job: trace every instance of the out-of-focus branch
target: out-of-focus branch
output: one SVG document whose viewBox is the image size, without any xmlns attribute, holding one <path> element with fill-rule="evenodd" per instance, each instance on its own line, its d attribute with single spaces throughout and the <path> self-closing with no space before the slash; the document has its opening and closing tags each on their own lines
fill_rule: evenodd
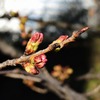
<svg viewBox="0 0 100 100">
<path fill-rule="evenodd" d="M 8 66 L 15 66 L 17 64 L 21 64 L 23 62 L 28 60 L 31 56 L 35 57 L 41 54 L 44 54 L 53 50 L 58 47 L 62 47 L 61 48 L 65 46 L 67 44 L 74 41 L 80 34 L 88 30 L 90 28 L 86 27 L 84 28 L 83 28 L 80 30 L 76 32 L 73 32 L 72 36 L 67 39 L 64 41 L 60 43 L 52 43 L 45 49 L 39 51 L 28 56 L 22 56 L 19 58 L 14 59 L 12 60 L 8 60 L 2 63 L 0 63 L 0 69 L 5 67 Z"/>
<path fill-rule="evenodd" d="M 22 54 L 22 52 L 17 50 L 11 45 L 9 44 L 5 41 L 0 38 L 0 50 L 4 53 L 11 56 L 12 57 L 20 57 Z"/>
<path fill-rule="evenodd" d="M 38 93 L 40 93 L 44 94 L 48 92 L 48 90 L 47 89 L 43 89 L 38 87 L 34 85 L 29 88 Z"/>
<path fill-rule="evenodd" d="M 25 80 L 27 79 L 23 80 L 23 83 L 27 86 L 32 90 L 38 93 L 40 93 L 44 94 L 48 92 L 48 90 L 46 89 L 41 88 L 36 86 L 34 81 L 30 80 Z"/>
<path fill-rule="evenodd" d="M 42 89 L 38 87 L 35 86 L 35 88 L 31 83 L 30 87 L 31 89 L 35 91 L 35 90 L 39 93 L 46 93 L 47 91 L 51 91 L 55 93 L 59 97 L 64 100 L 81 100 L 79 99 L 83 100 L 87 100 L 87 98 L 83 95 L 78 93 L 73 90 L 68 86 L 62 85 L 62 83 L 51 76 L 46 69 L 47 68 L 44 68 L 40 70 L 42 72 L 38 75 L 32 75 L 22 70 L 16 69 L 8 71 L 0 71 L 0 74 L 2 74 L 8 77 L 14 78 L 17 79 L 15 78 L 19 79 L 32 81 L 37 82 L 41 82 L 39 83 L 45 87 L 45 89 Z M 36 89 L 38 88 L 38 90 Z"/>
<path fill-rule="evenodd" d="M 100 73 L 96 74 L 94 74 L 88 73 L 88 74 L 78 77 L 77 80 L 83 80 L 83 79 L 87 80 L 92 79 L 100 79 Z"/>
<path fill-rule="evenodd" d="M 5 74 L 5 76 L 17 79 L 24 79 L 31 80 L 37 82 L 41 82 L 41 79 L 36 77 L 28 76 L 22 74 L 18 74 L 10 73 L 12 74 L 8 73 L 10 74 Z"/>
<path fill-rule="evenodd" d="M 87 98 L 83 95 L 78 93 L 73 90 L 68 86 L 67 85 L 65 86 L 62 85 L 59 81 L 55 79 L 50 75 L 46 69 L 47 68 L 43 68 L 41 71 L 40 76 L 41 74 L 45 77 L 42 78 L 46 81 L 43 85 L 45 86 L 50 90 L 57 94 L 61 99 L 68 100 L 87 100 Z"/>
<path fill-rule="evenodd" d="M 86 96 L 90 96 L 94 95 L 100 91 L 100 85 L 98 85 L 98 86 L 89 92 L 85 93 Z"/>
<path fill-rule="evenodd" d="M 0 75 L 1 74 L 7 77 L 18 79 L 22 79 L 25 80 L 23 79 L 30 80 L 36 82 L 41 82 L 42 80 L 42 79 L 36 76 L 34 76 L 30 74 L 24 74 L 27 72 L 22 71 L 19 69 L 13 69 L 15 70 L 11 70 L 7 71 L 8 70 L 4 71 L 0 71 Z"/>
<path fill-rule="evenodd" d="M 42 82 L 42 79 L 35 75 L 34 77 L 33 75 L 29 74 L 26 73 L 26 72 L 19 69 L 9 70 L 8 71 L 6 70 L 6 71 L 0 71 L 0 74 L 2 74 L 7 77 L 14 78 L 14 79 L 22 79 L 24 84 L 27 85 L 31 89 L 34 91 L 39 93 L 42 93 L 42 94 L 47 93 L 48 90 L 47 89 L 43 89 L 36 86 L 33 84 L 32 83 L 39 82 L 40 83 Z M 25 74 L 26 74 L 26 75 Z M 31 84 L 30 84 L 31 83 Z"/>
</svg>

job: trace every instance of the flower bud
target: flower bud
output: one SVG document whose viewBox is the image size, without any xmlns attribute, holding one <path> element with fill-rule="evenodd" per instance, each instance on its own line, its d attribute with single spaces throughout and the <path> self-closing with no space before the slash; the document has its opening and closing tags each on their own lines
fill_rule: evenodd
<svg viewBox="0 0 100 100">
<path fill-rule="evenodd" d="M 58 79 L 63 82 L 70 77 L 70 76 L 73 72 L 73 69 L 72 69 L 68 67 L 63 67 L 60 65 L 55 65 L 51 74 L 52 76 Z"/>
<path fill-rule="evenodd" d="M 34 65 L 28 62 L 26 62 L 22 64 L 24 68 L 26 71 L 27 72 L 33 74 L 38 74 L 39 72 L 35 67 Z"/>
<path fill-rule="evenodd" d="M 54 43 L 60 43 L 67 39 L 69 37 L 66 35 L 61 35 L 58 39 L 53 42 Z"/>
<path fill-rule="evenodd" d="M 57 78 L 58 77 L 62 74 L 61 73 L 60 71 L 54 71 L 50 74 L 52 74 L 52 76 Z"/>
<path fill-rule="evenodd" d="M 43 65 L 45 65 L 47 61 L 46 56 L 45 54 L 40 54 L 42 55 L 37 56 L 34 58 L 34 62 L 36 67 L 41 68 L 45 66 Z"/>
<path fill-rule="evenodd" d="M 56 40 L 59 44 L 60 43 L 67 39 L 69 37 L 66 35 L 62 35 Z"/>
<path fill-rule="evenodd" d="M 61 35 L 58 39 L 53 42 L 53 44 L 57 43 L 61 43 L 69 37 L 66 35 Z M 62 47 L 62 45 L 59 45 L 61 46 L 55 49 L 57 51 L 59 51 Z"/>
<path fill-rule="evenodd" d="M 56 65 L 52 68 L 56 71 L 61 71 L 62 70 L 62 66 L 60 65 Z"/>
<path fill-rule="evenodd" d="M 38 32 L 37 32 L 32 35 L 34 36 L 32 36 L 27 44 L 25 51 L 25 55 L 28 55 L 35 52 L 37 49 L 40 43 L 42 42 L 43 38 L 43 34 Z"/>
<path fill-rule="evenodd" d="M 35 32 L 37 33 L 34 33 L 30 40 L 32 43 L 37 43 L 35 42 L 41 43 L 43 39 L 43 33 Z"/>
<path fill-rule="evenodd" d="M 65 74 L 68 74 L 69 75 L 73 73 L 73 69 L 71 68 L 65 68 L 64 71 L 65 69 Z"/>
</svg>

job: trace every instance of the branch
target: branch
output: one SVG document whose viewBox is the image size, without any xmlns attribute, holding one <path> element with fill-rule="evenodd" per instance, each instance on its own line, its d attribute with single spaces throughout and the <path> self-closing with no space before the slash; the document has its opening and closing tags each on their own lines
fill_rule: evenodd
<svg viewBox="0 0 100 100">
<path fill-rule="evenodd" d="M 31 74 L 27 74 L 26 72 L 19 69 L 13 69 L 15 70 L 10 70 L 6 71 L 8 70 L 4 71 L 0 71 L 0 74 L 3 74 L 4 76 L 16 79 L 22 79 L 24 84 L 26 85 L 31 89 L 36 92 L 41 93 L 43 94 L 48 92 L 48 90 L 47 89 L 43 89 L 38 87 L 33 84 L 29 85 L 31 84 L 27 84 L 27 82 L 30 83 L 40 82 L 38 83 L 42 82 L 42 79 L 35 75 L 33 77 Z M 25 76 L 25 74 L 26 74 L 26 75 Z"/>
<path fill-rule="evenodd" d="M 21 64 L 23 62 L 27 61 L 31 56 L 35 57 L 41 54 L 44 54 L 53 50 L 58 47 L 62 47 L 61 48 L 65 46 L 67 44 L 74 41 L 80 34 L 88 30 L 90 28 L 86 27 L 84 28 L 83 28 L 80 30 L 76 32 L 73 32 L 72 36 L 67 39 L 61 43 L 52 43 L 45 49 L 39 51 L 28 56 L 22 56 L 19 58 L 14 59 L 12 60 L 8 60 L 2 63 L 0 63 L 0 69 L 5 67 L 8 66 L 15 66 L 17 64 Z"/>
<path fill-rule="evenodd" d="M 45 86 L 50 90 L 57 94 L 61 99 L 66 100 L 87 100 L 87 98 L 83 95 L 78 93 L 73 90 L 68 86 L 67 85 L 65 86 L 62 85 L 62 83 L 51 76 L 46 69 L 47 68 L 43 68 L 41 71 L 40 76 L 41 74 L 45 77 L 42 78 L 47 82 L 43 84 Z"/>
<path fill-rule="evenodd" d="M 40 70 L 42 72 L 38 75 L 33 75 L 21 70 L 17 69 L 12 70 L 8 71 L 7 70 L 5 71 L 0 71 L 0 74 L 2 74 L 8 77 L 14 78 L 17 79 L 15 78 L 19 79 L 32 81 L 36 82 L 40 82 L 46 89 L 42 89 L 37 87 L 32 86 L 30 87 L 32 90 L 36 90 L 36 88 L 38 88 L 37 92 L 44 93 L 46 93 L 48 90 L 54 92 L 59 97 L 64 100 L 81 100 L 79 99 L 83 100 L 87 100 L 85 96 L 76 92 L 73 90 L 68 86 L 63 86 L 62 83 L 51 76 L 46 69 L 47 68 L 44 68 Z"/>
<path fill-rule="evenodd" d="M 35 77 L 23 75 L 24 74 L 20 74 L 8 73 L 10 74 L 5 74 L 5 76 L 17 79 L 24 79 L 31 80 L 37 82 L 41 82 L 41 79 Z"/>
<path fill-rule="evenodd" d="M 27 79 L 23 80 L 23 83 L 27 86 L 32 90 L 38 93 L 40 93 L 44 94 L 48 92 L 48 91 L 49 90 L 38 87 L 34 84 L 35 82 L 31 80 L 25 80 Z"/>
<path fill-rule="evenodd" d="M 100 85 L 98 85 L 98 86 L 89 92 L 85 93 L 86 96 L 90 96 L 94 95 L 100 91 Z"/>
<path fill-rule="evenodd" d="M 15 70 L 10 70 L 6 71 L 8 70 L 4 71 L 0 71 L 0 74 L 5 76 L 8 77 L 17 79 L 21 79 L 26 80 L 24 79 L 29 80 L 36 82 L 41 82 L 42 80 L 42 79 L 35 75 L 34 76 L 30 74 L 29 74 L 26 72 L 19 69 L 13 69 Z"/>
<path fill-rule="evenodd" d="M 77 80 L 83 80 L 86 79 L 84 80 L 95 79 L 100 79 L 100 73 L 94 74 L 88 73 L 88 74 L 78 77 Z"/>
<path fill-rule="evenodd" d="M 48 92 L 48 90 L 47 89 L 43 89 L 38 87 L 34 85 L 29 88 L 38 93 L 40 93 L 44 94 Z"/>
<path fill-rule="evenodd" d="M 83 80 L 86 79 L 84 80 L 96 79 L 100 79 L 100 73 L 95 74 L 89 73 L 88 74 L 78 77 L 77 80 Z M 100 91 L 100 85 L 99 85 L 92 90 L 86 93 L 83 94 L 86 96 L 90 96 L 94 95 Z"/>
<path fill-rule="evenodd" d="M 22 54 L 22 52 L 18 50 L 17 50 L 11 45 L 6 42 L 0 38 L 0 50 L 4 53 L 10 55 L 12 57 L 20 57 Z"/>
</svg>

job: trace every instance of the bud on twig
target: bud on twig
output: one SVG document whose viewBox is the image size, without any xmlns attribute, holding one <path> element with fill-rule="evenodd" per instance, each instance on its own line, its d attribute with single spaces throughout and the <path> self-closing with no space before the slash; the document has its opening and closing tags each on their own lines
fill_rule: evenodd
<svg viewBox="0 0 100 100">
<path fill-rule="evenodd" d="M 34 58 L 35 66 L 39 68 L 45 67 L 43 66 L 45 65 L 47 61 L 46 56 L 45 54 L 40 54 L 42 55 L 37 56 Z"/>
<path fill-rule="evenodd" d="M 30 62 L 26 62 L 23 64 L 22 65 L 27 72 L 33 74 L 38 74 L 40 72 L 35 68 L 34 64 L 28 63 Z"/>
<path fill-rule="evenodd" d="M 61 35 L 58 39 L 53 42 L 52 44 L 58 43 L 61 44 L 60 47 L 58 47 L 54 50 L 59 51 L 63 46 L 61 43 L 69 37 L 66 35 Z"/>
<path fill-rule="evenodd" d="M 38 32 L 34 33 L 33 35 L 27 44 L 25 51 L 25 55 L 28 55 L 33 53 L 37 50 L 40 43 L 42 42 L 43 38 L 43 34 Z"/>
</svg>

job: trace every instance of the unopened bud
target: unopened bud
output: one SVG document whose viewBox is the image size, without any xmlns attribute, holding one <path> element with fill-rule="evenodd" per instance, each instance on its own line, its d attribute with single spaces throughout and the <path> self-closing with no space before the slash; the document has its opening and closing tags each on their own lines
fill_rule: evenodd
<svg viewBox="0 0 100 100">
<path fill-rule="evenodd" d="M 58 39 L 53 42 L 53 44 L 57 43 L 61 43 L 69 37 L 66 35 L 61 35 Z M 61 46 L 55 49 L 57 51 L 59 51 L 62 47 L 62 45 L 59 45 Z"/>
<path fill-rule="evenodd" d="M 22 64 L 24 68 L 26 71 L 27 72 L 33 74 L 38 74 L 39 72 L 35 67 L 34 65 L 28 62 Z"/>
<path fill-rule="evenodd" d="M 45 54 L 40 54 L 42 55 L 37 56 L 34 58 L 34 62 L 36 67 L 40 68 L 44 67 L 45 63 L 46 65 L 47 59 Z"/>
<path fill-rule="evenodd" d="M 39 44 L 42 42 L 43 38 L 43 34 L 38 32 L 34 33 L 33 35 L 27 44 L 25 51 L 25 55 L 28 55 L 35 52 L 38 48 Z"/>
</svg>

